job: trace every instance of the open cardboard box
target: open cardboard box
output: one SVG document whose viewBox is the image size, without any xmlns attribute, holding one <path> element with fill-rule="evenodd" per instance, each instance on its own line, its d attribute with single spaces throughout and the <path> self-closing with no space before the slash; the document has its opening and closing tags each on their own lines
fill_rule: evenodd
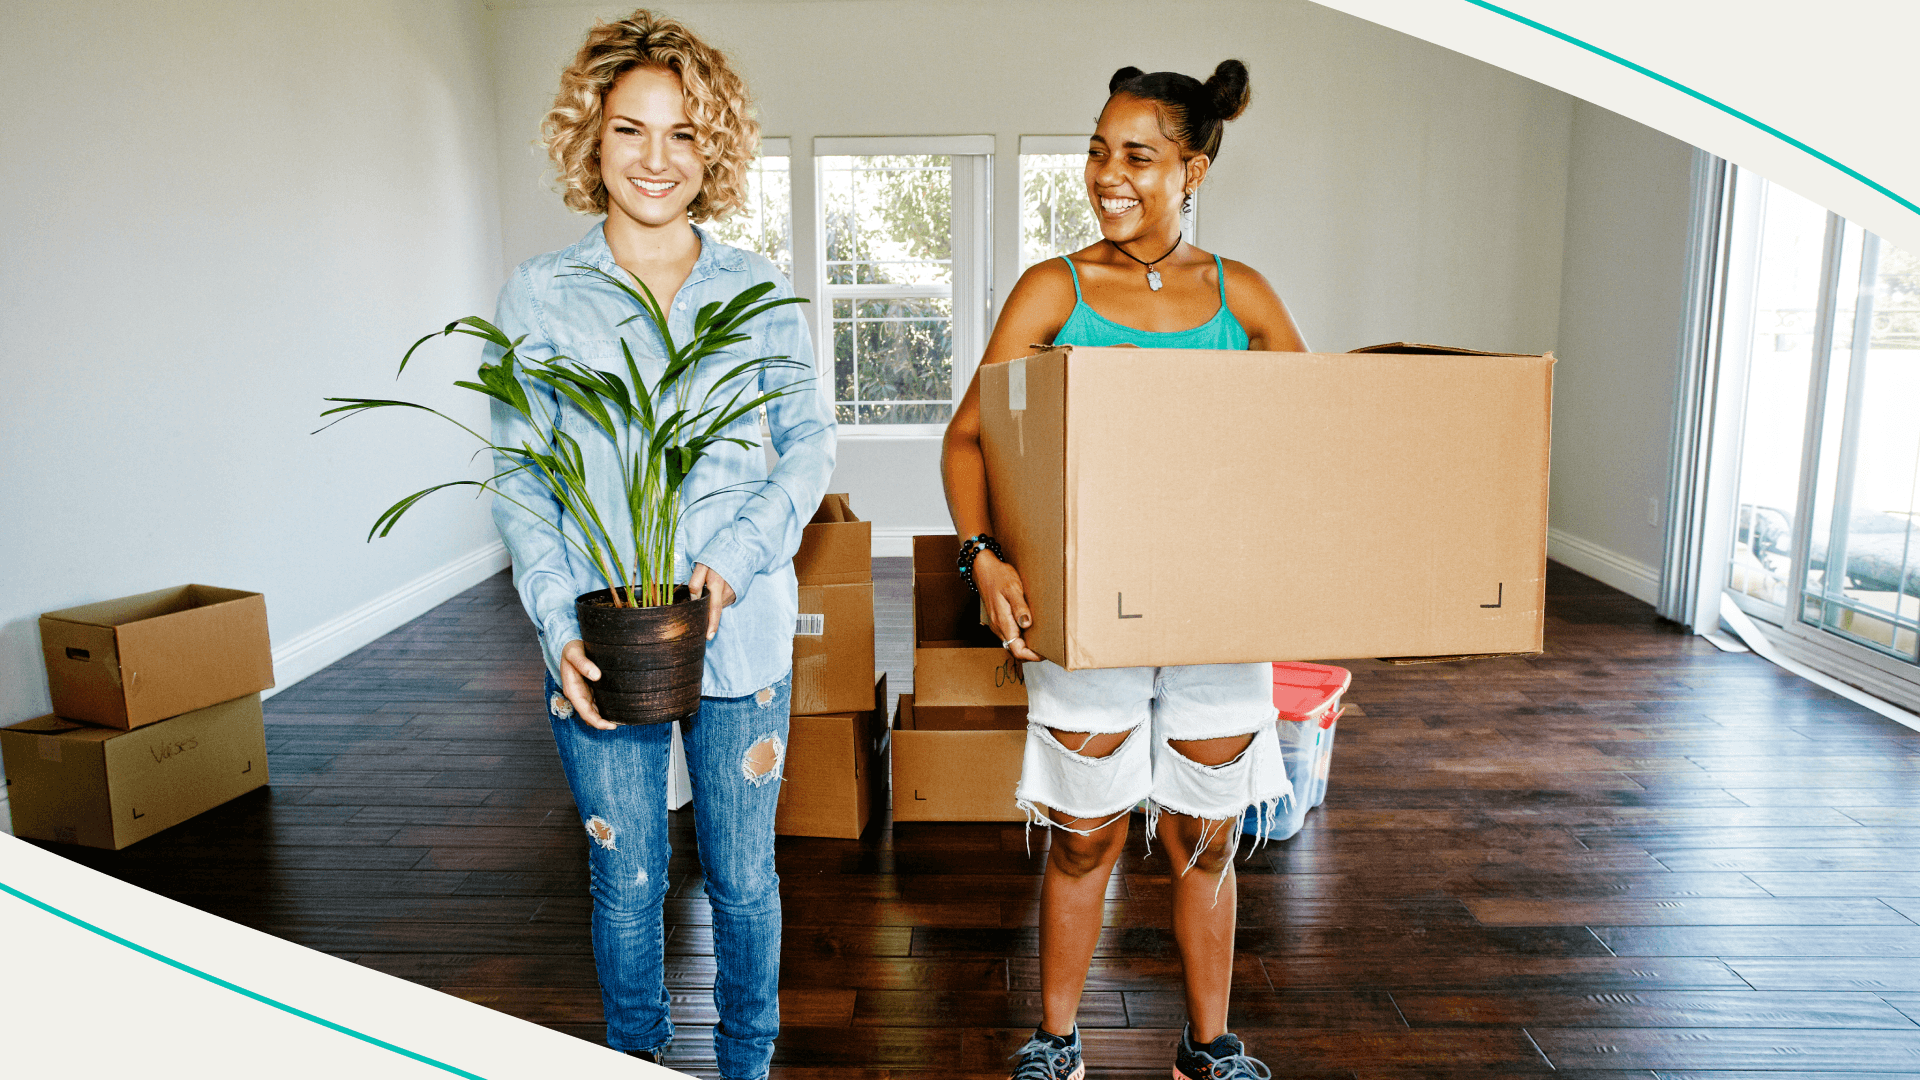
<svg viewBox="0 0 1920 1080">
<path fill-rule="evenodd" d="M 886 806 L 888 728 L 886 676 L 882 673 L 871 690 L 872 707 L 859 712 L 791 717 L 775 828 L 776 834 L 854 839 L 862 835 L 877 809 Z"/>
<path fill-rule="evenodd" d="M 259 593 L 201 585 L 186 585 L 42 614 L 39 623 L 54 714 L 127 730 L 267 689 L 275 685 L 264 597 Z"/>
<path fill-rule="evenodd" d="M 854 517 L 845 494 L 829 494 L 804 532 L 795 560 L 799 603 L 793 649 L 792 713 L 802 715 L 858 712 L 868 707 L 874 669 L 874 623 L 871 566 L 871 524 Z"/>
<path fill-rule="evenodd" d="M 848 494 L 832 493 L 826 495 L 811 521 L 803 530 L 801 544 L 793 559 L 796 576 L 801 585 L 857 584 L 871 581 L 871 523 L 858 518 L 851 509 Z"/>
<path fill-rule="evenodd" d="M 1026 582 L 1035 624 L 1024 637 L 1035 651 L 1069 669 L 1358 657 L 1448 657 L 1539 652 L 1542 644 L 1552 359 L 1398 343 L 1352 354 L 1064 347 L 980 369 L 982 437 L 997 536 Z"/>
<path fill-rule="evenodd" d="M 1024 821 L 1025 816 L 1014 804 L 1014 793 L 1021 771 L 1027 724 L 1026 705 L 916 706 L 914 694 L 902 693 L 892 729 L 892 809 L 894 821 Z"/>
<path fill-rule="evenodd" d="M 117 850 L 268 783 L 268 767 L 261 702 L 257 693 L 249 695 L 131 730 L 104 728 L 49 715 L 0 728 L 0 752 L 8 779 L 13 831 L 18 836 Z"/>
<path fill-rule="evenodd" d="M 1005 651 L 989 627 L 981 625 L 980 600 L 957 571 L 958 537 L 950 534 L 913 537 L 914 666 L 914 697 L 922 708 L 969 705 L 1025 706 L 1027 699 L 1021 665 Z"/>
</svg>

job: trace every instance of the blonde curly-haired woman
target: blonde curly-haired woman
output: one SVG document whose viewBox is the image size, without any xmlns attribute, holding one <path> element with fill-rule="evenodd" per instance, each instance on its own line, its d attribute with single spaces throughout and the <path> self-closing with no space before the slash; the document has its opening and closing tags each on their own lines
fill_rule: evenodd
<svg viewBox="0 0 1920 1080">
<path fill-rule="evenodd" d="M 521 263 L 501 292 L 495 322 L 528 358 L 560 354 L 602 369 L 620 369 L 623 335 L 649 383 L 664 370 L 661 343 L 647 320 L 618 325 L 637 312 L 609 282 L 571 268 L 582 265 L 643 282 L 669 311 L 671 333 L 686 341 L 700 307 L 762 282 L 775 282 L 772 298 L 792 296 L 791 286 L 765 257 L 721 244 L 696 225 L 741 207 L 758 136 L 744 85 L 723 56 L 672 19 L 644 10 L 594 28 L 566 72 L 542 133 L 572 210 L 603 216 L 577 244 Z M 714 1042 L 720 1073 L 731 1080 L 767 1077 L 779 1020 L 777 995 L 781 924 L 773 829 L 786 736 L 797 587 L 790 559 L 832 473 L 836 432 L 829 407 L 805 373 L 788 370 L 766 376 L 800 388 L 766 406 L 779 463 L 769 472 L 751 416 L 742 421 L 743 444 L 717 443 L 687 478 L 678 573 L 710 605 L 701 710 L 683 725 L 705 890 L 713 912 L 718 1022 Z M 656 1062 L 673 1036 L 664 972 L 663 903 L 669 886 L 666 801 L 670 727 L 614 725 L 595 711 L 591 686 L 600 673 L 584 654 L 574 599 L 603 585 L 565 540 L 513 500 L 577 532 L 561 506 L 522 475 L 502 478 L 493 516 L 512 557 L 515 585 L 537 630 L 547 667 L 548 718 L 589 845 L 593 945 L 611 1047 Z M 792 305 L 775 308 L 743 328 L 753 338 L 707 360 L 695 375 L 695 398 L 744 359 L 778 354 L 812 365 L 807 327 Z M 562 430 L 578 432 L 599 507 L 623 511 L 615 452 L 572 403 L 530 383 Z M 492 440 L 510 447 L 532 438 L 517 414 L 496 407 Z M 779 387 L 748 387 L 748 397 Z"/>
</svg>

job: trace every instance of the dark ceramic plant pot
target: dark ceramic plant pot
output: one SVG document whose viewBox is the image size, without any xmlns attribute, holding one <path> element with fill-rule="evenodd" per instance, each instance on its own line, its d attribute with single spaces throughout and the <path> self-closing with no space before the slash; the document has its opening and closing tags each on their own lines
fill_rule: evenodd
<svg viewBox="0 0 1920 1080">
<path fill-rule="evenodd" d="M 685 585 L 676 588 L 673 605 L 650 607 L 614 607 L 611 590 L 601 590 L 577 597 L 576 608 L 586 655 L 600 668 L 601 678 L 590 686 L 595 705 L 603 719 L 621 724 L 638 725 L 665 723 L 685 718 L 698 710 L 704 663 L 707 601 L 692 599 Z"/>
</svg>

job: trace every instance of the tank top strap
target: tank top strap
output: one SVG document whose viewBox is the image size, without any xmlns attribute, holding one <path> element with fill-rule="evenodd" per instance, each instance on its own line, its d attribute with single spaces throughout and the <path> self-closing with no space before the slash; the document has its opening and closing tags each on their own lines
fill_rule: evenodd
<svg viewBox="0 0 1920 1080">
<path fill-rule="evenodd" d="M 1225 276 L 1223 263 L 1219 254 L 1214 254 L 1219 285 L 1221 310 L 1226 310 Z"/>
<path fill-rule="evenodd" d="M 1066 254 L 1059 257 L 1068 265 L 1073 282 L 1076 295 L 1076 303 L 1083 302 L 1080 284 L 1078 280 L 1077 272 L 1070 258 Z"/>
</svg>

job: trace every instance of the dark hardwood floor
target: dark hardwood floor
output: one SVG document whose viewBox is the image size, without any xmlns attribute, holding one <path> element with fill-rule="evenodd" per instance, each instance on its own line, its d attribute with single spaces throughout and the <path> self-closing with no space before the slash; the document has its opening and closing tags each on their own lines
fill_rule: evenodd
<svg viewBox="0 0 1920 1080">
<path fill-rule="evenodd" d="M 1920 736 L 1747 655 L 1723 655 L 1620 593 L 1552 566 L 1545 656 L 1403 669 L 1357 660 L 1328 797 L 1297 838 L 1243 857 L 1233 1025 L 1280 1078 L 1920 1077 Z M 540 710 L 540 669 L 531 630 L 503 574 L 269 701 L 272 786 L 116 854 L 48 844 L 62 855 L 229 919 L 589 1039 L 601 1038 L 600 1006 L 586 931 L 585 846 Z M 1014 825 L 882 825 L 860 842 L 781 838 L 786 937 L 777 1078 L 1004 1077 L 1003 1060 L 1038 1020 L 1035 915 L 1045 836 Z M 1168 918 L 1169 864 L 1144 852 L 1136 832 L 1112 889 L 1081 1018 L 1092 1077 L 1165 1076 L 1183 1012 Z M 668 968 L 682 1034 L 668 1064 L 711 1076 L 713 951 L 688 819 L 677 823 Z M 880 657 L 896 690 L 911 687 L 907 560 L 876 561 Z"/>
</svg>

